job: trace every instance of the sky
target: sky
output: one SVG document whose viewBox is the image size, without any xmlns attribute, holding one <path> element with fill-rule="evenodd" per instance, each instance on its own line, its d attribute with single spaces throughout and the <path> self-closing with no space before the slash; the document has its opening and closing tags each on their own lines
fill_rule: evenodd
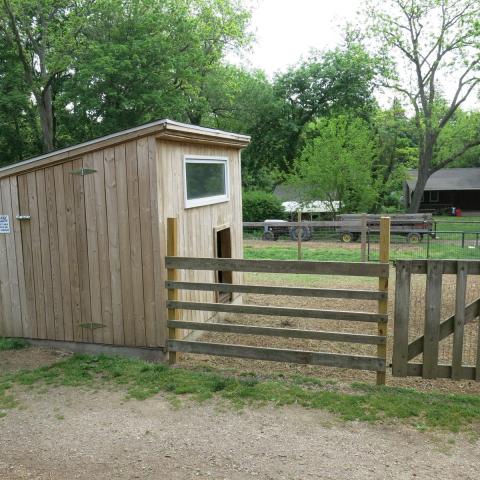
<svg viewBox="0 0 480 480">
<path fill-rule="evenodd" d="M 242 58 L 232 58 L 234 63 L 239 63 L 251 68 L 258 68 L 264 70 L 271 79 L 276 73 L 285 71 L 288 67 L 296 64 L 303 58 L 307 58 L 311 49 L 324 50 L 333 48 L 342 42 L 342 27 L 349 22 L 356 22 L 358 14 L 365 4 L 365 0 L 244 0 L 244 3 L 252 9 L 251 30 L 254 35 L 255 40 L 250 52 L 244 53 Z M 452 98 L 457 86 L 458 79 L 453 75 L 441 83 L 447 98 Z M 376 97 L 380 104 L 384 107 L 391 103 L 393 93 L 389 91 L 376 91 Z M 480 109 L 480 99 L 471 94 L 469 98 L 463 105 L 464 109 Z"/>
<path fill-rule="evenodd" d="M 321 50 L 333 47 L 341 42 L 342 38 L 340 26 L 355 18 L 355 14 L 363 4 L 362 0 L 250 0 L 249 4 L 253 7 L 252 30 L 256 39 L 251 52 L 245 56 L 244 62 L 254 67 L 263 69 L 271 77 L 274 73 L 286 70 L 288 66 L 296 64 L 302 56 L 306 57 L 312 48 Z"/>
</svg>

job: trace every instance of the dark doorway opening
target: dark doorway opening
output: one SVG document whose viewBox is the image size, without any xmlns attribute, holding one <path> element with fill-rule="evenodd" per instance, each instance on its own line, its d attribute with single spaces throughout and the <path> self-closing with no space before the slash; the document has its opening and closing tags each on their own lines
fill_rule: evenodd
<svg viewBox="0 0 480 480">
<path fill-rule="evenodd" d="M 217 258 L 232 258 L 231 230 L 229 227 L 216 230 L 216 254 Z M 233 284 L 233 274 L 229 271 L 217 271 L 217 283 L 226 283 Z M 223 303 L 227 303 L 231 302 L 233 297 L 231 292 L 224 292 L 220 291 L 218 294 L 218 302 Z"/>
</svg>

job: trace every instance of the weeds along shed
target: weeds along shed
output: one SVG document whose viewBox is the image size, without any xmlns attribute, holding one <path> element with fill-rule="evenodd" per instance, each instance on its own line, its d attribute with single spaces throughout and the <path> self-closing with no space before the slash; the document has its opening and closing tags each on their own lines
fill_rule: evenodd
<svg viewBox="0 0 480 480">
<path fill-rule="evenodd" d="M 0 169 L 0 336 L 11 336 L 50 341 L 137 347 L 164 347 L 167 335 L 165 303 L 166 299 L 164 258 L 166 254 L 168 218 L 177 218 L 177 255 L 204 257 L 242 257 L 241 179 L 240 150 L 249 143 L 249 137 L 165 120 L 161 120 L 38 157 Z M 215 272 L 184 272 L 182 278 L 199 281 L 214 281 Z M 186 292 L 185 297 L 203 301 L 213 301 L 214 292 Z M 185 318 L 206 319 L 207 312 L 185 312 Z"/>
</svg>

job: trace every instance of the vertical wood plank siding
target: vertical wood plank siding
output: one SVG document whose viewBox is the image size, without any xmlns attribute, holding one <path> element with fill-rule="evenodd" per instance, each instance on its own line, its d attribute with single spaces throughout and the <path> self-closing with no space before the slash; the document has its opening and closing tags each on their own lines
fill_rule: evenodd
<svg viewBox="0 0 480 480">
<path fill-rule="evenodd" d="M 232 248 L 232 257 L 237 258 L 243 258 L 243 243 L 241 195 L 240 155 L 238 150 L 219 146 L 198 145 L 175 142 L 159 141 L 158 154 L 159 158 L 161 189 L 158 194 L 164 198 L 163 212 L 160 216 L 162 221 L 168 218 L 177 218 L 178 230 L 178 256 L 204 257 L 215 257 L 215 245 L 214 228 L 220 226 L 227 226 L 231 228 Z M 227 202 L 195 208 L 184 209 L 184 185 L 183 161 L 186 155 L 225 157 L 229 159 L 229 180 L 230 200 Z M 215 271 L 181 270 L 179 274 L 179 280 L 197 282 L 207 282 L 211 283 L 215 281 Z M 180 295 L 180 300 L 198 302 L 215 302 L 215 292 L 201 291 L 189 291 L 181 290 Z M 190 321 L 206 321 L 212 314 L 211 312 L 191 311 L 183 311 L 182 319 Z M 166 228 L 163 226 L 160 244 L 162 259 L 166 254 Z M 242 283 L 243 274 L 235 272 L 234 283 Z"/>
<path fill-rule="evenodd" d="M 95 175 L 87 175 L 84 179 L 85 201 L 86 232 L 87 238 L 88 266 L 90 285 L 91 324 L 102 324 L 102 304 L 100 280 L 100 268 L 97 229 L 97 217 L 95 193 Z M 103 328 L 90 328 L 91 337 L 93 342 L 98 343 L 103 342 Z M 90 169 L 94 169 L 94 161 L 93 154 L 87 154 L 83 160 L 83 168 Z"/>
<path fill-rule="evenodd" d="M 0 236 L 0 335 L 45 339 L 136 346 L 163 347 L 167 338 L 165 272 L 163 259 L 166 254 L 166 217 L 172 217 L 178 220 L 179 255 L 204 257 L 215 255 L 215 228 L 223 224 L 231 228 L 233 257 L 242 258 L 241 187 L 239 150 L 233 147 L 199 144 L 156 139 L 151 135 L 68 159 L 61 163 L 0 180 L 0 214 L 10 215 L 11 233 Z M 188 154 L 229 158 L 230 198 L 228 202 L 185 210 L 184 198 L 183 159 Z M 213 282 L 215 272 L 201 271 L 197 272 L 182 272 L 183 280 Z M 184 292 L 183 300 L 209 302 L 215 299 L 214 292 L 193 292 Z M 204 321 L 212 314 L 208 312 L 185 312 L 188 320 Z M 18 214 L 31 216 L 30 220 L 15 219 Z M 242 277 L 242 273 L 235 273 L 237 284 Z"/>
</svg>

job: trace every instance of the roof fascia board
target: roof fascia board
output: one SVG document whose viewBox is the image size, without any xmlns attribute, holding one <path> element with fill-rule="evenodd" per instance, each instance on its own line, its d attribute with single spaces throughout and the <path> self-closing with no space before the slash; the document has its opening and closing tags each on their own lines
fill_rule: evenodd
<svg viewBox="0 0 480 480">
<path fill-rule="evenodd" d="M 180 132 L 182 141 L 203 141 L 212 144 L 224 144 L 241 149 L 249 144 L 250 137 L 227 132 L 183 124 L 167 120 L 161 120 L 119 132 L 53 152 L 0 168 L 0 179 L 6 177 L 41 168 L 46 166 L 65 162 L 77 157 L 121 143 L 150 135 L 155 135 L 161 137 L 163 133 L 168 131 L 172 138 L 176 136 L 170 133 Z"/>
</svg>

